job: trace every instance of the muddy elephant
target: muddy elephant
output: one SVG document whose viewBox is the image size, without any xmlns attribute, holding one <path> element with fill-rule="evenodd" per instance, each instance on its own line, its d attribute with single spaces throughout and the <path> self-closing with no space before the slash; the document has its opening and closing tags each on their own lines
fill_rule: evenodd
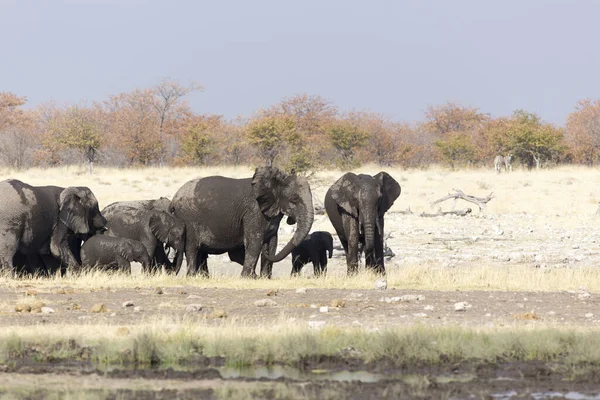
<svg viewBox="0 0 600 400">
<path fill-rule="evenodd" d="M 144 200 L 128 201 L 121 201 L 112 203 L 106 206 L 102 211 L 104 216 L 116 213 L 118 213 L 125 208 L 130 208 L 148 210 L 154 210 L 166 212 L 171 214 L 171 202 L 168 198 L 164 197 L 160 197 L 159 199 Z"/>
<path fill-rule="evenodd" d="M 141 263 L 144 270 L 147 271 L 151 268 L 151 260 L 145 246 L 140 241 L 124 238 L 118 238 L 105 235 L 95 235 L 87 240 L 83 245 L 81 249 L 82 267 L 93 268 L 93 267 L 108 268 L 118 268 L 122 271 L 131 271 L 130 263 L 135 261 Z"/>
<path fill-rule="evenodd" d="M 258 167 L 251 179 L 236 179 L 219 176 L 213 176 L 192 180 L 183 185 L 174 196 L 172 202 L 175 215 L 186 224 L 186 252 L 187 266 L 181 268 L 178 274 L 182 276 L 199 272 L 204 275 L 208 275 L 207 259 L 208 254 L 221 254 L 227 252 L 231 260 L 243 264 L 242 277 L 256 277 L 256 265 L 261 254 L 261 276 L 272 277 L 272 263 L 283 260 L 305 237 L 309 233 L 314 217 L 311 191 L 306 178 L 292 174 L 287 174 L 274 167 Z M 277 249 L 277 232 L 284 214 L 288 216 L 287 220 L 289 224 L 297 223 L 297 228 L 292 238 L 279 253 L 275 254 Z"/>
<path fill-rule="evenodd" d="M 359 243 L 365 253 L 365 264 L 366 268 L 385 275 L 384 258 L 384 215 L 390 208 L 401 193 L 401 187 L 390 175 L 383 171 L 373 176 L 362 174 L 346 173 L 335 182 L 328 190 L 325 197 L 325 208 L 328 216 L 337 233 L 346 254 L 347 267 L 349 275 L 354 274 L 358 271 Z"/>
<path fill-rule="evenodd" d="M 123 207 L 117 211 L 113 210 L 106 213 L 107 223 L 107 230 L 105 234 L 109 236 L 127 238 L 139 241 L 144 244 L 152 260 L 152 265 L 164 265 L 167 270 L 178 269 L 181 265 L 183 259 L 185 247 L 185 224 L 171 214 L 163 211 Z M 175 249 L 176 253 L 174 266 L 166 255 L 163 245 L 169 246 Z"/>
<path fill-rule="evenodd" d="M 333 240 L 332 236 L 329 232 L 319 231 L 315 231 L 308 235 L 292 252 L 292 268 L 291 275 L 295 276 L 299 275 L 301 270 L 305 264 L 312 262 L 315 276 L 325 276 L 327 271 L 327 263 L 328 258 L 332 258 L 333 250 Z"/>
<path fill-rule="evenodd" d="M 104 229 L 106 222 L 99 209 L 97 199 L 88 187 L 32 186 L 18 180 L 5 180 L 0 183 L 0 266 L 14 271 L 14 260 L 30 266 L 39 264 L 41 258 L 56 258 L 56 263 L 75 268 L 81 266 L 78 260 L 79 254 L 75 255 L 81 244 L 79 238 L 88 236 Z"/>
</svg>

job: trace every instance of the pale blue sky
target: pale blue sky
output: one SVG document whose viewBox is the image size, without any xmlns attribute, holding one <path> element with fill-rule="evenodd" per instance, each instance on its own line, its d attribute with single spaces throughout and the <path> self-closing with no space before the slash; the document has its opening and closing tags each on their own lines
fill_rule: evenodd
<svg viewBox="0 0 600 400">
<path fill-rule="evenodd" d="M 545 120 L 561 124 L 580 98 L 600 98 L 600 0 L 418 0 L 408 1 L 304 0 L 300 1 L 266 0 L 209 1 L 79 0 L 0 0 L 0 89 L 27 96 L 32 106 L 51 100 L 69 102 L 104 100 L 108 95 L 154 85 L 165 76 L 185 82 L 192 79 L 204 85 L 206 91 L 190 96 L 190 104 L 197 113 L 218 113 L 230 117 L 251 114 L 260 107 L 276 103 L 284 97 L 304 92 L 324 96 L 345 109 L 368 109 L 385 113 L 398 120 L 421 121 L 427 106 L 452 101 L 479 108 L 494 115 L 507 115 L 519 107 L 537 113 Z"/>
</svg>

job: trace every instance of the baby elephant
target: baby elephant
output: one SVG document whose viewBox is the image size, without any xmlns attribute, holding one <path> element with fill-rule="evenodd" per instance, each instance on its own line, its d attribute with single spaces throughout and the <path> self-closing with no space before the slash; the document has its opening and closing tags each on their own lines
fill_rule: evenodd
<svg viewBox="0 0 600 400">
<path fill-rule="evenodd" d="M 298 275 L 305 264 L 312 261 L 314 269 L 314 276 L 323 276 L 326 274 L 327 266 L 327 256 L 326 252 L 328 252 L 329 258 L 332 258 L 333 248 L 333 239 L 330 233 L 322 231 L 317 231 L 308 235 L 292 252 L 292 261 L 293 265 L 291 273 L 291 276 Z"/>
<path fill-rule="evenodd" d="M 103 268 L 109 267 L 114 268 L 116 267 L 123 271 L 130 271 L 130 262 L 134 261 L 141 263 L 144 270 L 148 271 L 151 266 L 151 260 L 145 247 L 141 242 L 131 239 L 113 237 L 102 235 L 94 235 L 84 243 L 81 249 L 82 266 L 87 267 L 93 267 L 97 266 Z"/>
</svg>

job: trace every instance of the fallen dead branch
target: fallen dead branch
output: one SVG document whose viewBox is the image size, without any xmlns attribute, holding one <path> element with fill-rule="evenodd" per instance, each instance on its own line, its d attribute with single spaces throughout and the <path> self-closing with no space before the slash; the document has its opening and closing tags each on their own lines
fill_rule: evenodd
<svg viewBox="0 0 600 400">
<path fill-rule="evenodd" d="M 397 214 L 409 215 L 413 215 L 415 213 L 410 209 L 410 205 L 406 210 L 393 211 L 392 213 Z"/>
<path fill-rule="evenodd" d="M 473 209 L 469 208 L 463 210 L 445 211 L 441 211 L 441 207 L 437 213 L 426 213 L 424 212 L 419 215 L 421 217 L 433 217 L 449 215 L 465 216 L 471 213 Z"/>
<path fill-rule="evenodd" d="M 486 205 L 493 197 L 493 191 L 488 196 L 484 198 L 480 198 L 470 195 L 465 194 L 462 190 L 458 189 L 452 189 L 455 193 L 450 193 L 446 196 L 435 201 L 431 203 L 431 206 L 449 199 L 454 199 L 452 209 L 454 209 L 457 200 L 461 199 L 478 205 L 480 211 L 484 209 Z"/>
</svg>

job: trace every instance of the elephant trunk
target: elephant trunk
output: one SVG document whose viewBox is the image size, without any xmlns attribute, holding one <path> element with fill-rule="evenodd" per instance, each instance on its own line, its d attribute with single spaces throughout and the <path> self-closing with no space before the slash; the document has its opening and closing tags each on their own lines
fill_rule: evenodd
<svg viewBox="0 0 600 400">
<path fill-rule="evenodd" d="M 308 201 L 304 201 L 297 216 L 297 228 L 293 236 L 290 240 L 280 252 L 274 256 L 264 253 L 263 255 L 269 262 L 279 262 L 289 255 L 291 251 L 299 245 L 306 237 L 310 231 L 314 218 L 314 210 L 310 196 Z"/>
<path fill-rule="evenodd" d="M 369 254 L 373 252 L 374 246 L 374 230 L 373 223 L 369 221 L 364 224 L 364 231 L 365 245 L 364 250 L 365 254 Z"/>
</svg>

